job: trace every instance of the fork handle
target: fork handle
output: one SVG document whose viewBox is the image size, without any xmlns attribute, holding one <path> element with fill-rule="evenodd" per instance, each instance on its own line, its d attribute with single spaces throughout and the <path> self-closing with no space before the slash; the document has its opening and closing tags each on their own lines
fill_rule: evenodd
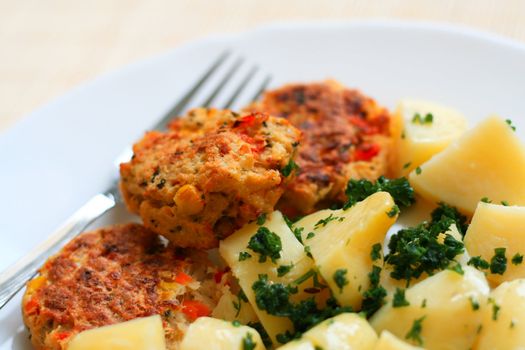
<svg viewBox="0 0 525 350">
<path fill-rule="evenodd" d="M 94 196 L 68 219 L 63 226 L 56 231 L 45 241 L 27 255 L 5 270 L 0 273 L 0 309 L 25 285 L 27 281 L 34 277 L 40 267 L 48 257 L 55 253 L 69 240 L 80 233 L 91 223 L 117 204 L 116 199 L 111 193 L 105 193 Z"/>
</svg>

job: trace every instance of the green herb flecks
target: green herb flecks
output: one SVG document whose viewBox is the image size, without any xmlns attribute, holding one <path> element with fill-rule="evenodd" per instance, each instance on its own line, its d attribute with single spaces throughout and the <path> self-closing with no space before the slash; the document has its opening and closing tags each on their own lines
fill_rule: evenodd
<svg viewBox="0 0 525 350">
<path fill-rule="evenodd" d="M 292 172 L 299 169 L 299 167 L 291 158 L 284 168 L 281 169 L 281 173 L 284 177 L 288 177 Z"/>
<path fill-rule="evenodd" d="M 492 203 L 492 201 L 487 197 L 482 197 L 480 201 L 484 203 Z"/>
<path fill-rule="evenodd" d="M 420 346 L 424 345 L 423 344 L 423 340 L 421 336 L 422 328 L 422 324 L 426 316 L 421 317 L 421 318 L 414 320 L 413 324 L 411 328 L 407 334 L 405 335 L 405 339 L 409 340 L 413 340 L 415 342 Z"/>
<path fill-rule="evenodd" d="M 385 299 L 387 295 L 386 291 L 379 283 L 380 279 L 381 267 L 374 265 L 371 271 L 368 276 L 370 281 L 370 287 L 363 294 L 363 299 L 361 308 L 361 312 L 365 313 L 367 317 L 371 317 L 379 308 L 385 304 Z"/>
<path fill-rule="evenodd" d="M 379 243 L 377 243 L 373 245 L 370 253 L 370 256 L 373 262 L 374 261 L 379 260 L 381 257 L 382 249 L 382 245 Z"/>
<path fill-rule="evenodd" d="M 315 233 L 313 232 L 309 232 L 306 237 L 306 239 L 310 239 L 314 237 L 315 237 Z"/>
<path fill-rule="evenodd" d="M 461 275 L 464 275 L 464 271 L 460 263 L 457 263 L 450 266 L 449 267 L 450 270 L 455 272 Z"/>
<path fill-rule="evenodd" d="M 508 119 L 506 119 L 506 122 L 513 131 L 516 131 L 516 127 L 513 124 L 512 120 Z"/>
<path fill-rule="evenodd" d="M 340 269 L 336 270 L 333 276 L 333 279 L 339 289 L 339 292 L 342 293 L 343 291 L 344 286 L 348 285 L 349 283 L 346 277 L 347 271 L 347 269 Z"/>
<path fill-rule="evenodd" d="M 257 225 L 262 226 L 266 221 L 266 213 L 262 213 L 264 214 L 259 215 L 256 220 Z"/>
<path fill-rule="evenodd" d="M 469 265 L 474 267 L 479 270 L 485 270 L 489 268 L 490 267 L 490 263 L 479 256 L 473 256 L 475 257 L 471 257 L 467 263 Z"/>
<path fill-rule="evenodd" d="M 282 265 L 277 268 L 278 276 L 279 277 L 281 277 L 285 275 L 291 271 L 291 269 L 295 266 L 292 264 L 288 265 Z"/>
<path fill-rule="evenodd" d="M 416 167 L 415 171 L 416 175 L 420 175 L 422 173 L 422 169 L 418 166 L 419 167 Z"/>
<path fill-rule="evenodd" d="M 253 337 L 251 333 L 247 333 L 245 337 L 242 340 L 243 350 L 253 350 L 256 348 L 256 344 L 257 344 L 253 339 Z"/>
<path fill-rule="evenodd" d="M 512 258 L 512 264 L 517 265 L 519 265 L 523 263 L 523 260 L 524 256 L 522 254 L 518 253 L 516 253 Z"/>
<path fill-rule="evenodd" d="M 276 234 L 265 227 L 259 227 L 255 235 L 251 237 L 248 244 L 248 248 L 257 253 L 259 253 L 259 262 L 265 262 L 269 258 L 275 263 L 277 259 L 281 257 L 280 253 L 282 249 L 282 245 L 280 237 Z"/>
<path fill-rule="evenodd" d="M 495 248 L 494 253 L 495 251 L 495 253 L 490 262 L 490 272 L 493 274 L 498 274 L 503 275 L 506 270 L 507 266 L 507 259 L 505 255 L 506 249 L 506 248 L 501 247 L 499 248 Z"/>
<path fill-rule="evenodd" d="M 403 177 L 396 179 L 388 179 L 381 175 L 374 184 L 373 183 L 365 179 L 356 180 L 352 179 L 348 181 L 345 193 L 347 197 L 347 201 L 344 206 L 344 209 L 348 209 L 360 201 L 375 193 L 383 191 L 387 192 L 391 195 L 398 206 L 410 207 L 415 201 L 414 191 L 407 179 Z"/>
<path fill-rule="evenodd" d="M 314 228 L 323 227 L 325 227 L 329 222 L 334 221 L 336 220 L 341 222 L 342 221 L 344 220 L 344 217 L 337 217 L 332 214 L 334 213 L 332 213 L 327 217 L 318 221 L 314 226 Z"/>
<path fill-rule="evenodd" d="M 463 215 L 454 207 L 448 205 L 440 201 L 437 208 L 432 211 L 431 216 L 432 222 L 437 223 L 435 222 L 444 221 L 447 219 L 454 221 L 459 232 L 463 236 L 465 235 L 468 228 L 468 221 L 467 217 Z"/>
<path fill-rule="evenodd" d="M 398 206 L 399 205 L 395 205 L 386 213 L 388 217 L 392 218 L 399 214 L 400 210 Z"/>
<path fill-rule="evenodd" d="M 412 119 L 412 123 L 415 124 L 425 125 L 429 125 L 433 123 L 433 116 L 431 113 L 427 113 L 424 117 L 419 113 L 415 113 L 415 114 Z"/>
<path fill-rule="evenodd" d="M 478 301 L 476 300 L 471 296 L 469 299 L 471 304 L 472 310 L 476 311 L 479 310 L 480 306 Z"/>
<path fill-rule="evenodd" d="M 241 325 L 240 321 L 236 320 L 234 320 L 233 322 L 232 320 L 232 325 L 235 327 L 240 327 Z"/>
<path fill-rule="evenodd" d="M 392 305 L 394 308 L 401 307 L 409 306 L 410 304 L 406 298 L 405 295 L 405 289 L 396 288 L 396 290 L 393 297 Z"/>
<path fill-rule="evenodd" d="M 238 261 L 243 261 L 248 259 L 252 257 L 252 255 L 250 253 L 246 252 L 240 252 L 239 255 Z"/>
</svg>

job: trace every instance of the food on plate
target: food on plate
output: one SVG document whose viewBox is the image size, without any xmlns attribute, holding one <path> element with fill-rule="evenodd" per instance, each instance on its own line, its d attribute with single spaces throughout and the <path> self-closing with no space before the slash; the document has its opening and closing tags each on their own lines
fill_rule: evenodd
<svg viewBox="0 0 525 350">
<path fill-rule="evenodd" d="M 130 162 L 121 164 L 121 189 L 129 210 L 141 216 L 145 226 L 167 238 L 177 246 L 205 249 L 217 246 L 220 239 L 225 238 L 246 223 L 256 218 L 263 213 L 270 213 L 281 196 L 287 183 L 295 174 L 295 150 L 299 142 L 300 132 L 284 119 L 260 113 L 250 113 L 238 114 L 227 110 L 195 109 L 172 124 L 167 132 L 149 132 L 133 147 L 134 155 Z M 202 124 L 204 129 L 199 132 L 191 131 Z"/>
<path fill-rule="evenodd" d="M 147 317 L 134 319 L 120 323 L 84 331 L 74 336 L 67 346 L 67 350 L 162 350 L 166 349 L 164 330 L 161 317 L 157 315 Z"/>
<path fill-rule="evenodd" d="M 293 217 L 307 214 L 345 200 L 344 191 L 347 181 L 351 178 L 365 178 L 373 180 L 388 172 L 391 143 L 390 132 L 390 117 L 388 111 L 369 97 L 356 90 L 348 89 L 333 80 L 319 83 L 285 85 L 280 88 L 266 92 L 260 101 L 248 107 L 247 110 L 256 110 L 287 119 L 303 132 L 296 162 L 299 168 L 295 180 L 288 184 L 285 192 L 278 205 L 278 209 L 287 215 Z"/>
<path fill-rule="evenodd" d="M 465 117 L 457 110 L 427 101 L 412 99 L 402 99 L 398 104 L 392 119 L 392 135 L 395 145 L 393 152 L 394 176 L 405 176 L 436 154 L 442 151 L 454 140 L 460 137 L 466 130 L 467 125 Z"/>
<path fill-rule="evenodd" d="M 237 279 L 247 299 L 251 304 L 261 323 L 275 344 L 280 344 L 287 331 L 292 332 L 294 327 L 292 307 L 291 303 L 303 301 L 315 296 L 321 302 L 326 298 L 327 292 L 315 269 L 314 263 L 303 246 L 291 230 L 280 212 L 276 211 L 270 215 L 264 216 L 252 223 L 245 226 L 221 242 L 219 249 L 221 255 L 230 267 L 233 274 Z"/>
<path fill-rule="evenodd" d="M 159 314 L 162 318 L 168 349 L 176 349 L 188 325 L 199 316 L 208 316 L 221 296 L 224 285 L 215 281 L 215 275 L 219 270 L 212 265 L 204 252 L 180 251 L 162 241 L 156 234 L 138 224 L 126 224 L 84 233 L 72 240 L 56 255 L 48 260 L 40 270 L 40 275 L 28 283 L 22 307 L 24 321 L 30 332 L 33 345 L 38 349 L 66 349 L 69 342 L 76 334 L 89 329 L 105 326 L 141 317 Z"/>
<path fill-rule="evenodd" d="M 381 334 L 373 350 L 423 350 L 423 348 L 414 346 L 398 338 L 391 333 L 385 330 L 381 332 Z"/>
<path fill-rule="evenodd" d="M 216 307 L 213 310 L 211 316 L 220 319 L 232 322 L 234 321 L 238 321 L 243 324 L 255 324 L 259 322 L 258 318 L 254 310 L 241 290 L 237 290 L 235 294 L 230 289 L 226 289 L 219 300 Z"/>
<path fill-rule="evenodd" d="M 482 311 L 483 317 L 477 341 L 475 345 L 475 349 L 480 350 L 488 350 L 497 349 L 502 350 L 521 349 L 525 347 L 525 279 L 517 279 L 511 282 L 505 282 L 492 291 L 486 307 Z"/>
<path fill-rule="evenodd" d="M 525 223 L 525 207 L 515 206 L 507 206 L 499 204 L 479 202 L 464 240 L 468 252 L 479 261 L 483 261 L 488 280 L 494 287 L 504 282 L 521 278 L 525 278 L 525 265 L 522 260 L 525 253 L 525 237 L 524 233 Z"/>
<path fill-rule="evenodd" d="M 441 201 L 456 207 L 468 214 L 473 214 L 479 201 L 485 197 L 496 203 L 506 202 L 515 205 L 525 205 L 525 149 L 514 131 L 513 126 L 501 118 L 494 116 L 488 118 L 466 133 L 443 151 L 410 173 L 410 182 L 417 193 L 431 201 L 437 202 Z"/>
<path fill-rule="evenodd" d="M 387 330 L 396 336 L 412 344 L 429 349 L 446 349 L 455 350 L 471 348 L 475 340 L 477 332 L 482 320 L 482 308 L 486 307 L 490 289 L 483 273 L 469 266 L 465 266 L 460 269 L 441 271 L 406 289 L 399 289 L 392 301 L 385 305 L 371 318 L 370 323 L 378 333 Z"/>
<path fill-rule="evenodd" d="M 319 272 L 330 288 L 333 295 L 342 306 L 350 306 L 355 310 L 360 310 L 364 297 L 364 292 L 373 287 L 369 274 L 375 269 L 379 269 L 383 262 L 382 251 L 382 246 L 388 230 L 396 220 L 399 210 L 391 195 L 385 192 L 378 192 L 348 209 L 323 211 L 324 216 L 320 219 L 317 213 L 312 214 L 313 218 L 307 216 L 295 223 L 294 227 L 302 231 L 303 235 L 303 244 L 309 248 Z"/>
<path fill-rule="evenodd" d="M 293 341 L 286 345 L 278 349 L 282 350 L 325 349 L 352 350 L 372 350 L 377 341 L 377 335 L 373 329 L 364 318 L 354 313 L 344 313 L 324 321 L 303 334 L 299 341 Z"/>
<path fill-rule="evenodd" d="M 208 317 L 201 317 L 190 325 L 180 345 L 180 350 L 199 350 L 204 348 L 208 350 L 231 350 L 235 349 L 250 350 L 264 350 L 265 347 L 259 333 L 254 329 L 250 327 L 242 325 L 238 322 L 230 322 Z"/>
</svg>

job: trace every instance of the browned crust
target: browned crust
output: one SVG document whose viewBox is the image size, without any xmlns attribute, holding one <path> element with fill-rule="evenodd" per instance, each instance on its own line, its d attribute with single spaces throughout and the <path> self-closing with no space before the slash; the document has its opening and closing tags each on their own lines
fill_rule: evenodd
<svg viewBox="0 0 525 350">
<path fill-rule="evenodd" d="M 247 110 L 255 110 L 286 118 L 295 126 L 301 130 L 303 134 L 296 161 L 300 168 L 294 181 L 289 184 L 277 207 L 290 216 L 304 215 L 344 200 L 344 189 L 349 178 L 363 178 L 374 179 L 386 173 L 388 169 L 390 142 L 389 128 L 390 118 L 388 111 L 373 100 L 356 90 L 347 89 L 332 80 L 327 82 L 304 84 L 291 84 L 265 93 L 261 101 L 248 107 Z"/>
<path fill-rule="evenodd" d="M 162 317 L 169 349 L 174 348 L 182 337 L 185 328 L 192 320 L 192 316 L 185 307 L 189 300 L 198 301 L 211 311 L 220 297 L 222 286 L 213 280 L 215 270 L 205 257 L 194 253 L 177 251 L 173 247 L 164 245 L 156 234 L 137 224 L 127 224 L 82 234 L 66 245 L 60 253 L 47 261 L 40 271 L 40 276 L 29 282 L 22 304 L 24 322 L 30 331 L 32 342 L 36 349 L 65 349 L 72 336 L 84 330 L 160 313 Z"/>
<path fill-rule="evenodd" d="M 121 190 L 129 209 L 142 217 L 145 226 L 166 237 L 176 245 L 181 247 L 210 248 L 217 246 L 219 241 L 262 213 L 271 212 L 283 192 L 287 180 L 280 171 L 294 156 L 300 132 L 284 119 L 272 117 L 262 113 L 246 113 L 241 115 L 228 111 L 197 109 L 171 123 L 169 132 L 150 132 L 134 146 L 134 159 L 121 165 Z"/>
</svg>

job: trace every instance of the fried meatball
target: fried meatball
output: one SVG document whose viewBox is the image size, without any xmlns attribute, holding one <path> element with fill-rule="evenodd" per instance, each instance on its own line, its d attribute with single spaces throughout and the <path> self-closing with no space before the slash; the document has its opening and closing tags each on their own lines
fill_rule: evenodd
<svg viewBox="0 0 525 350">
<path fill-rule="evenodd" d="M 177 250 L 156 234 L 139 224 L 126 224 L 84 233 L 71 241 L 55 256 L 49 259 L 40 270 L 40 275 L 28 283 L 23 300 L 22 309 L 24 321 L 30 332 L 32 342 L 36 349 L 66 349 L 71 338 L 81 331 L 156 314 L 162 317 L 168 349 L 176 349 L 188 325 L 197 317 L 210 314 L 220 298 L 225 285 L 215 278 L 218 271 L 208 260 L 204 253 Z"/>
<path fill-rule="evenodd" d="M 134 155 L 131 161 L 121 165 L 121 191 L 129 209 L 142 217 L 145 226 L 166 237 L 177 246 L 206 249 L 218 246 L 219 240 L 226 237 L 245 224 L 262 214 L 271 212 L 284 191 L 286 182 L 294 176 L 287 171 L 282 172 L 293 159 L 301 133 L 286 120 L 261 113 L 247 113 L 240 115 L 227 110 L 197 109 L 171 123 L 167 132 L 150 132 L 133 147 Z"/>
<path fill-rule="evenodd" d="M 303 135 L 298 151 L 297 163 L 299 167 L 295 180 L 289 184 L 277 207 L 286 214 L 293 217 L 309 213 L 345 201 L 344 191 L 349 178 L 359 178 L 374 179 L 388 172 L 389 152 L 391 145 L 389 134 L 390 120 L 388 111 L 373 100 L 356 90 L 347 89 L 333 81 L 317 83 L 288 85 L 265 93 L 261 101 L 248 106 L 245 111 L 258 111 L 285 118 L 302 131 Z"/>
</svg>

